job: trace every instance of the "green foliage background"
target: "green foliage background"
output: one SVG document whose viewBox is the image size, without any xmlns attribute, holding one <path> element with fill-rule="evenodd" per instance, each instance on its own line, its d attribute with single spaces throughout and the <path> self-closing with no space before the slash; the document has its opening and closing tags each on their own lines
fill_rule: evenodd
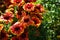
<svg viewBox="0 0 60 40">
<path fill-rule="evenodd" d="M 38 0 L 34 3 L 38 4 L 42 4 L 44 7 L 46 11 L 45 13 L 44 11 L 43 17 L 43 21 L 39 28 L 38 28 L 35 30 L 32 30 L 33 27 L 31 25 L 30 28 L 31 28 L 29 32 L 29 36 L 30 40 L 60 40 L 60 36 L 58 38 L 58 35 L 60 35 L 60 4 L 60 0 Z M 33 35 L 36 34 L 36 31 L 37 30 L 39 31 L 40 35 L 37 37 Z"/>
</svg>

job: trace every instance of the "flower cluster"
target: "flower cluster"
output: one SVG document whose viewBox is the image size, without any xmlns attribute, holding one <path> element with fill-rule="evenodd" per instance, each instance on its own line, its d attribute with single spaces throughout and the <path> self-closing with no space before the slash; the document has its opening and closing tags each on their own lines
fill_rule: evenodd
<svg viewBox="0 0 60 40">
<path fill-rule="evenodd" d="M 2 23 L 0 23 L 0 32 L 1 33 L 0 36 L 2 37 L 0 38 L 1 40 L 8 40 L 10 38 L 10 40 L 29 40 L 29 38 L 28 38 L 28 31 L 26 31 L 29 26 L 31 25 L 34 26 L 37 28 L 41 25 L 42 22 L 42 14 L 44 12 L 44 7 L 41 4 L 35 4 L 35 3 L 37 0 L 4 0 L 4 4 L 6 4 L 6 9 L 5 12 L 0 16 L 0 22 L 2 22 Z M 10 23 L 11 25 L 8 27 L 7 25 Z M 10 35 L 12 35 L 12 37 L 10 38 Z M 6 28 L 7 28 L 7 31 L 6 31 Z M 6 26 L 5 25 L 6 24 Z M 15 20 L 16 20 L 16 21 Z M 6 27 L 7 26 L 7 27 Z"/>
</svg>

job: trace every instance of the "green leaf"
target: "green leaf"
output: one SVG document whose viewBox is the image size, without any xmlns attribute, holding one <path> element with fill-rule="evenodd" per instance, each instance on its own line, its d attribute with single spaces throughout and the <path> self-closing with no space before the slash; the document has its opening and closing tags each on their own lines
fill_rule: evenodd
<svg viewBox="0 0 60 40">
<path fill-rule="evenodd" d="M 34 3 L 36 4 L 40 4 L 42 1 L 43 0 L 38 0 Z"/>
<path fill-rule="evenodd" d="M 8 30 L 11 25 L 11 23 L 6 24 L 5 22 L 4 24 L 4 28 L 7 32 Z"/>
<path fill-rule="evenodd" d="M 14 12 L 15 14 L 18 8 L 18 6 L 14 6 Z"/>
<path fill-rule="evenodd" d="M 13 19 L 13 22 L 17 22 L 18 20 L 15 16 Z"/>
</svg>

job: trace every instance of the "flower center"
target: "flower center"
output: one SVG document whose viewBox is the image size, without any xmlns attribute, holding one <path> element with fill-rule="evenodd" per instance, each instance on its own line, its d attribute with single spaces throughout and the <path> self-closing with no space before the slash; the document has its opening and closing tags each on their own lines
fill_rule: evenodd
<svg viewBox="0 0 60 40">
<path fill-rule="evenodd" d="M 28 9 L 32 8 L 30 7 L 32 6 L 28 6 Z"/>
<path fill-rule="evenodd" d="M 10 17 L 8 16 L 4 16 L 4 19 L 8 20 Z"/>
<path fill-rule="evenodd" d="M 28 2 L 36 2 L 36 0 L 23 0 L 27 3 Z"/>
<path fill-rule="evenodd" d="M 38 21 L 34 20 L 34 23 L 37 24 L 37 22 Z"/>
<path fill-rule="evenodd" d="M 27 8 L 30 9 L 32 6 L 33 5 L 28 4 Z"/>
<path fill-rule="evenodd" d="M 16 27 L 15 30 L 16 31 L 20 30 L 20 28 L 18 27 Z"/>
<path fill-rule="evenodd" d="M 35 7 L 38 9 L 40 9 L 40 6 Z"/>
<path fill-rule="evenodd" d="M 26 3 L 32 1 L 30 0 L 24 0 Z"/>
<path fill-rule="evenodd" d="M 37 24 L 39 22 L 35 19 L 33 19 L 34 23 Z"/>
<path fill-rule="evenodd" d="M 24 22 L 28 22 L 29 20 L 29 18 L 25 19 L 24 18 Z"/>
</svg>

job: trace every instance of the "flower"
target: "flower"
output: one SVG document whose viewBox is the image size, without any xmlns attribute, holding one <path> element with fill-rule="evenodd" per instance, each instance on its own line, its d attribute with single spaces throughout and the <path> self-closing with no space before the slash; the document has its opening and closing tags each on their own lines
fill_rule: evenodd
<svg viewBox="0 0 60 40">
<path fill-rule="evenodd" d="M 35 16 L 39 18 L 41 21 L 42 19 L 42 14 L 41 13 L 37 14 L 39 13 L 35 14 Z"/>
<path fill-rule="evenodd" d="M 24 0 L 26 3 L 31 2 L 33 1 L 31 0 Z"/>
<path fill-rule="evenodd" d="M 24 2 L 23 0 L 11 0 L 11 3 L 14 3 L 16 5 L 21 6 L 25 3 Z"/>
<path fill-rule="evenodd" d="M 15 5 L 9 5 L 8 9 L 5 10 L 5 13 L 11 13 L 12 14 L 14 10 L 13 6 Z"/>
<path fill-rule="evenodd" d="M 19 8 L 21 6 L 23 6 L 24 2 L 23 0 L 22 1 L 22 2 L 18 4 Z"/>
<path fill-rule="evenodd" d="M 26 30 L 24 30 L 24 34 L 23 32 L 20 36 L 15 36 L 10 39 L 12 40 L 29 40 L 28 37 L 28 31 Z"/>
<path fill-rule="evenodd" d="M 28 2 L 36 2 L 36 0 L 23 0 L 27 3 Z"/>
<path fill-rule="evenodd" d="M 10 29 L 11 33 L 18 36 L 22 34 L 24 31 L 24 26 L 21 24 L 19 23 L 21 22 L 17 22 L 11 26 Z"/>
<path fill-rule="evenodd" d="M 20 9 L 16 15 L 17 19 L 19 19 L 27 14 L 23 11 L 20 11 Z"/>
<path fill-rule="evenodd" d="M 11 13 L 5 13 L 3 16 L 4 19 L 7 20 L 11 20 L 9 19 L 13 18 L 13 14 Z"/>
<path fill-rule="evenodd" d="M 2 29 L 0 36 L 0 40 L 8 40 L 8 34 L 3 30 Z"/>
<path fill-rule="evenodd" d="M 38 20 L 40 19 L 36 17 L 32 17 L 32 21 L 33 20 L 35 25 L 33 26 L 39 27 L 40 23 L 41 25 L 41 20 Z"/>
<path fill-rule="evenodd" d="M 35 10 L 39 12 L 44 12 L 44 8 L 41 4 L 37 4 L 35 8 L 37 8 Z"/>
<path fill-rule="evenodd" d="M 7 7 L 11 4 L 10 0 L 8 1 L 9 0 L 4 0 L 4 4 L 6 4 L 6 8 L 9 8 Z"/>
<path fill-rule="evenodd" d="M 24 10 L 29 11 L 34 11 L 34 7 L 35 7 L 33 3 L 28 3 L 24 5 L 23 8 Z"/>
<path fill-rule="evenodd" d="M 22 13 L 23 12 L 19 11 L 18 12 L 16 15 L 17 19 L 20 19 L 22 17 Z"/>
<path fill-rule="evenodd" d="M 19 37 L 14 36 L 14 37 L 11 38 L 11 40 L 20 40 Z"/>
<path fill-rule="evenodd" d="M 13 20 L 14 15 L 11 13 L 7 12 L 1 16 L 1 20 L 2 18 L 6 23 L 14 21 Z"/>
<path fill-rule="evenodd" d="M 0 31 L 3 29 L 4 25 L 2 24 L 0 24 Z"/>
<path fill-rule="evenodd" d="M 37 13 L 33 12 L 35 13 L 31 12 L 30 15 L 32 17 L 38 17 L 41 21 L 42 19 L 42 13 Z"/>
<path fill-rule="evenodd" d="M 21 22 L 25 23 L 27 25 L 25 26 L 33 25 L 34 22 L 31 20 L 29 15 L 25 15 L 27 16 L 23 16 L 21 20 Z"/>
<path fill-rule="evenodd" d="M 28 33 L 23 33 L 23 34 L 19 36 L 15 36 L 10 39 L 12 40 L 29 40 L 28 37 Z"/>
<path fill-rule="evenodd" d="M 19 36 L 20 40 L 29 40 L 28 35 L 28 31 L 26 30 L 25 29 L 23 34 Z"/>
<path fill-rule="evenodd" d="M 22 2 L 22 0 L 11 0 L 11 3 L 18 3 Z"/>
<path fill-rule="evenodd" d="M 38 0 L 33 0 L 30 2 L 36 2 Z"/>
<path fill-rule="evenodd" d="M 15 36 L 10 39 L 12 40 L 29 40 L 28 37 L 28 32 L 25 32 L 19 36 Z"/>
</svg>

